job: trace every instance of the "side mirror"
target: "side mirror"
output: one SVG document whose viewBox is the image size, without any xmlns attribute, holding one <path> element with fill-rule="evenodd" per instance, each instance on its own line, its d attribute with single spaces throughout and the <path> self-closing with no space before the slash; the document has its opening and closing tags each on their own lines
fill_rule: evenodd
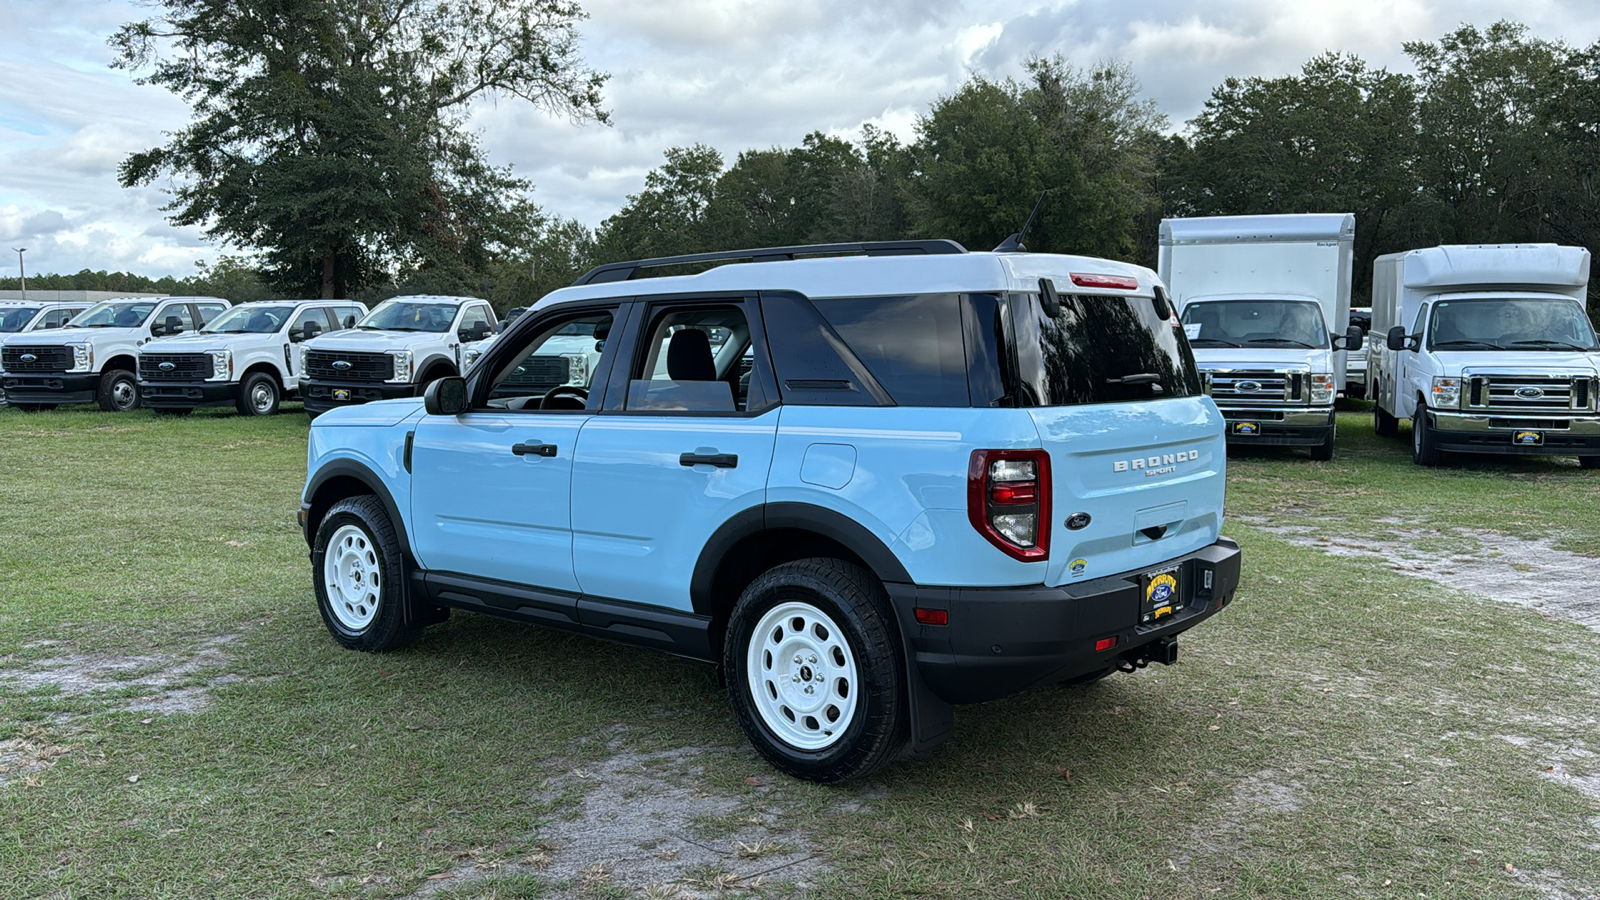
<svg viewBox="0 0 1600 900">
<path fill-rule="evenodd" d="M 1386 339 L 1386 344 L 1387 348 L 1394 351 L 1398 351 L 1408 349 L 1408 336 L 1403 326 L 1394 326 L 1387 332 Z"/>
<path fill-rule="evenodd" d="M 308 321 L 303 324 L 301 332 L 301 341 L 310 340 L 319 334 L 322 329 L 320 325 L 314 321 Z"/>
<path fill-rule="evenodd" d="M 465 339 L 476 341 L 485 339 L 491 331 L 491 327 L 488 322 L 480 321 L 475 323 L 469 331 L 470 337 Z"/>
<path fill-rule="evenodd" d="M 1361 350 L 1364 334 L 1359 325 L 1350 325 L 1343 336 L 1332 336 L 1334 348 L 1352 351 Z"/>
<path fill-rule="evenodd" d="M 424 392 L 424 404 L 426 413 L 430 415 L 459 415 L 467 411 L 469 407 L 466 390 L 466 380 L 458 376 L 447 376 L 436 379 L 428 384 Z"/>
</svg>

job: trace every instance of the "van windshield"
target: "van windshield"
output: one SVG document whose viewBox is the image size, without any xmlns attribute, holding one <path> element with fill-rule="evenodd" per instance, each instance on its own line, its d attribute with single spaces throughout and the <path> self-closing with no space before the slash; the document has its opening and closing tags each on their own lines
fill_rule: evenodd
<svg viewBox="0 0 1600 900">
<path fill-rule="evenodd" d="M 1047 317 L 1036 294 L 1011 295 L 1023 406 L 1061 406 L 1125 402 L 1201 395 L 1201 387 L 1193 355 L 1170 320 L 1159 314 L 1151 298 L 1122 295 L 1061 295 L 1058 315 Z"/>
<path fill-rule="evenodd" d="M 1323 349 L 1328 347 L 1328 336 L 1319 305 L 1309 300 L 1249 299 L 1245 300 L 1208 301 L 1190 303 L 1183 312 L 1182 321 L 1190 342 L 1196 347 L 1295 347 Z"/>
<path fill-rule="evenodd" d="M 1552 350 L 1594 350 L 1597 346 L 1595 333 L 1581 306 L 1571 299 L 1499 298 L 1438 301 L 1433 307 L 1428 340 L 1429 349 L 1462 350 L 1510 350 L 1529 351 Z"/>
</svg>

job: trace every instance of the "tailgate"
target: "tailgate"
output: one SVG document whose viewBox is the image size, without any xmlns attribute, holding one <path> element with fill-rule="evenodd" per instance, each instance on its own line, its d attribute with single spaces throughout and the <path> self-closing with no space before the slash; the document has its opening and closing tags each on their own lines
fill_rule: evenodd
<svg viewBox="0 0 1600 900">
<path fill-rule="evenodd" d="M 1198 397 L 1149 402 L 1036 408 L 1029 410 L 1051 459 L 1052 491 L 1051 548 L 1045 584 L 1054 585 L 1144 569 L 1208 546 L 1219 537 L 1224 502 L 1225 446 L 1223 418 L 1210 398 Z M 1076 530 L 1064 524 L 1080 512 L 1089 515 L 1088 524 Z"/>
</svg>

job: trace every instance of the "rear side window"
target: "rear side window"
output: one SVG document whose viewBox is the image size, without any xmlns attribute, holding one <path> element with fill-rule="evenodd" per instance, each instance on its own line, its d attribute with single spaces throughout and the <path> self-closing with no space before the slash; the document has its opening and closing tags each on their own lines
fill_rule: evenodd
<svg viewBox="0 0 1600 900">
<path fill-rule="evenodd" d="M 899 406 L 966 407 L 970 405 L 960 296 L 954 293 L 891 297 L 813 299 L 815 307 Z"/>
<path fill-rule="evenodd" d="M 1119 295 L 1061 295 L 1058 315 L 1046 316 L 1035 294 L 1011 295 L 1022 406 L 1062 406 L 1139 401 L 1201 395 L 1201 387 L 1191 351 L 1169 319 L 1158 315 L 1150 298 Z"/>
</svg>

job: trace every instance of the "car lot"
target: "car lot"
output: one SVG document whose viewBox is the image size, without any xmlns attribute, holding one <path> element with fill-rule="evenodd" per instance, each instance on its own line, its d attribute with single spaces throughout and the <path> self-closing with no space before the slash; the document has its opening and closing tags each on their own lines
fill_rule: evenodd
<svg viewBox="0 0 1600 900">
<path fill-rule="evenodd" d="M 1425 472 L 1409 462 L 1409 437 L 1376 439 L 1363 405 L 1341 414 L 1339 453 L 1331 464 L 1266 452 L 1230 459 L 1229 529 L 1247 549 L 1243 591 L 1227 620 L 1195 632 L 1177 667 L 963 709 L 957 738 L 926 759 L 891 765 L 864 783 L 829 789 L 782 778 L 745 747 L 710 668 L 652 653 L 460 614 L 405 652 L 376 656 L 340 651 L 319 625 L 294 512 L 305 475 L 303 416 L 243 417 L 0 411 L 0 866 L 1 893 L 18 896 L 662 896 L 699 895 L 1199 897 L 1582 897 L 1600 894 L 1600 635 L 1562 607 L 1494 602 L 1556 559 L 1576 587 L 1600 538 L 1600 482 L 1569 459 L 1492 460 Z M 1449 558 L 1482 562 L 1480 590 L 1445 587 Z"/>
</svg>

